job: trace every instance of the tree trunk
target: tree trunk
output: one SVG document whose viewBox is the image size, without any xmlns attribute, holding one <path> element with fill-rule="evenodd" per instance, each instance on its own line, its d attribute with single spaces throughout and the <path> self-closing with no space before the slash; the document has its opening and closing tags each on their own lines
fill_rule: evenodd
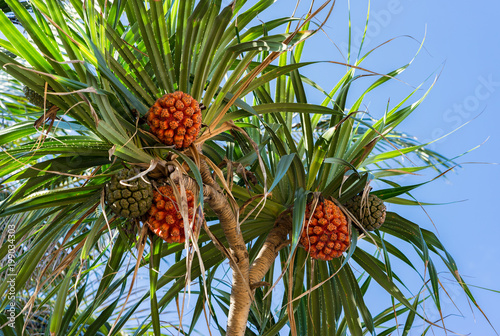
<svg viewBox="0 0 500 336">
<path fill-rule="evenodd" d="M 233 276 L 229 310 L 226 335 L 229 336 L 244 336 L 245 334 L 250 308 L 253 298 L 249 289 L 248 276 L 248 258 L 247 261 L 246 270 L 242 264 L 237 265 L 242 273 L 233 267 Z"/>
</svg>

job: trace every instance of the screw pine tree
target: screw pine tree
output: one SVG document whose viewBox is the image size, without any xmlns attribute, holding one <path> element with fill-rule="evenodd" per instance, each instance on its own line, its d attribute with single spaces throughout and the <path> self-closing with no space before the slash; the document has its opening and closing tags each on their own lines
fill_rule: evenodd
<svg viewBox="0 0 500 336">
<path fill-rule="evenodd" d="M 309 12 L 265 21 L 274 0 L 223 2 L 219 0 L 39 1 L 6 0 L 0 11 L 0 30 L 4 36 L 0 53 L 0 69 L 10 76 L 8 83 L 16 94 L 0 96 L 5 111 L 0 132 L 0 175 L 5 196 L 0 196 L 1 244 L 0 318 L 4 334 L 21 334 L 23 327 L 5 325 L 9 294 L 26 291 L 31 297 L 18 317 L 28 321 L 36 311 L 39 298 L 52 304 L 46 335 L 126 335 L 181 333 L 191 335 L 209 326 L 211 332 L 234 336 L 291 334 L 296 335 L 337 335 L 390 334 L 403 325 L 406 331 L 417 324 L 446 329 L 440 321 L 429 321 L 419 307 L 435 304 L 441 310 L 443 278 L 432 260 L 439 258 L 463 292 L 479 307 L 451 256 L 434 233 L 384 208 L 411 190 L 390 180 L 406 169 L 398 159 L 402 152 L 423 164 L 410 167 L 412 174 L 429 166 L 443 173 L 455 163 L 424 147 L 415 146 L 415 141 L 395 129 L 416 109 L 431 89 L 411 92 L 399 102 L 392 101 L 384 83 L 395 80 L 409 66 L 389 64 L 394 70 L 386 75 L 366 69 L 363 61 L 371 55 L 362 48 L 342 58 L 325 52 L 317 57 L 326 57 L 329 63 L 307 58 L 310 38 L 319 39 L 326 23 L 337 24 L 334 1 L 312 2 Z M 370 196 L 368 215 L 362 213 L 363 206 L 347 211 L 341 206 L 357 194 L 367 194 L 371 184 L 376 187 L 389 183 L 379 200 Z M 390 101 L 382 116 L 368 118 L 362 112 L 375 88 Z M 375 286 L 395 302 L 387 309 L 370 309 L 365 301 Z M 31 102 L 38 106 L 46 88 L 51 88 L 45 102 L 51 113 L 25 102 L 23 85 Z M 425 289 L 401 286 L 415 271 Z M 389 266 L 392 258 L 411 265 L 410 273 Z M 309 70 L 315 67 L 328 74 L 340 69 L 342 76 L 318 76 Z M 355 216 L 369 230 L 360 235 L 352 223 Z M 9 260 L 9 238 L 20 253 Z M 15 287 L 9 287 L 7 271 L 16 275 Z M 31 277 L 36 279 L 37 286 L 29 286 Z M 404 251 L 418 251 L 410 257 Z M 374 255 L 371 242 L 379 249 Z"/>
</svg>

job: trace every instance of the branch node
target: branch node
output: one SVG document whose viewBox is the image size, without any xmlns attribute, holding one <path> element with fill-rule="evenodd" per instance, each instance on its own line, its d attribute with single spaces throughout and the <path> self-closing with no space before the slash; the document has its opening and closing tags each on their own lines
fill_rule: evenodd
<svg viewBox="0 0 500 336">
<path fill-rule="evenodd" d="M 292 241 L 293 240 L 289 239 L 283 242 L 279 245 L 276 247 L 275 252 L 276 253 L 278 253 L 281 249 L 286 247 L 292 243 Z"/>
<path fill-rule="evenodd" d="M 271 286 L 271 284 L 267 282 L 263 281 L 258 281 L 260 282 L 255 282 L 250 285 L 251 289 L 253 290 L 259 287 L 266 287 Z"/>
</svg>

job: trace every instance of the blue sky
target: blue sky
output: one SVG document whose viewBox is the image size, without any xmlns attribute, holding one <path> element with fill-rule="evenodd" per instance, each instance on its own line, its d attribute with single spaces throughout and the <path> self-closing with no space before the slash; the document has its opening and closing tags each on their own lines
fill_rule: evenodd
<svg viewBox="0 0 500 336">
<path fill-rule="evenodd" d="M 497 62 L 500 52 L 500 38 L 497 27 L 500 1 L 487 0 L 476 3 L 465 1 L 440 1 L 380 0 L 371 2 L 371 15 L 364 50 L 365 52 L 392 38 L 397 39 L 373 53 L 363 65 L 370 70 L 385 73 L 407 63 L 415 54 L 421 41 L 425 37 L 424 48 L 401 78 L 405 83 L 395 81 L 376 90 L 365 102 L 373 116 L 379 116 L 389 98 L 394 103 L 409 93 L 411 89 L 426 81 L 427 88 L 436 75 L 440 76 L 430 94 L 413 115 L 398 128 L 425 142 L 436 139 L 467 123 L 459 130 L 442 140 L 432 144 L 431 148 L 450 158 L 461 154 L 477 146 L 482 146 L 457 159 L 462 166 L 447 175 L 447 179 L 440 179 L 417 190 L 412 194 L 423 202 L 441 202 L 466 201 L 447 205 L 425 207 L 425 212 L 419 207 L 390 206 L 390 210 L 395 211 L 425 228 L 436 231 L 430 217 L 437 229 L 438 236 L 455 259 L 462 274 L 469 284 L 500 290 L 500 272 L 498 259 L 500 255 L 497 191 L 500 187 L 500 165 L 482 163 L 500 163 L 500 138 L 498 130 L 500 101 L 500 67 Z M 309 41 L 303 60 L 316 59 L 342 61 L 342 57 L 334 46 L 332 40 L 342 51 L 347 39 L 347 1 L 338 1 L 325 30 L 326 35 L 320 34 Z M 457 311 L 449 300 L 444 300 L 443 309 L 445 314 L 456 314 L 446 319 L 446 327 L 461 334 L 482 335 L 495 335 L 486 320 L 476 308 L 472 313 L 464 295 L 456 286 L 448 285 L 449 294 L 462 312 Z M 496 329 L 500 331 L 500 310 L 497 304 L 500 294 L 473 288 L 474 295 Z M 344 71 L 340 66 L 312 66 L 307 73 L 326 89 L 330 89 Z M 358 45 L 365 22 L 368 1 L 351 1 L 353 43 Z M 262 20 L 288 15 L 293 9 L 296 1 L 278 0 Z M 435 177 L 431 171 L 424 176 L 397 180 L 402 184 L 412 184 Z M 296 13 L 304 13 L 309 3 L 304 2 Z M 430 308 L 426 308 L 428 316 L 439 316 Z M 409 334 L 420 335 L 422 329 L 416 328 Z M 444 331 L 435 328 L 434 335 L 445 335 Z M 449 275 L 443 274 L 443 279 L 450 279 Z M 373 80 L 366 80 L 364 88 Z"/>
</svg>

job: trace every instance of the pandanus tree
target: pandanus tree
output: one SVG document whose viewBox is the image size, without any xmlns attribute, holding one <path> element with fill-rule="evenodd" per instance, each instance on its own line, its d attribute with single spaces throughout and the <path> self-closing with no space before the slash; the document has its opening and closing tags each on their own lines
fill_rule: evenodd
<svg viewBox="0 0 500 336">
<path fill-rule="evenodd" d="M 17 319 L 29 320 L 43 303 L 53 302 L 45 335 L 117 335 L 131 327 L 130 320 L 140 318 L 133 335 L 162 334 L 171 327 L 186 335 L 207 327 L 198 319 L 202 316 L 224 335 L 275 335 L 289 328 L 291 335 L 386 335 L 399 328 L 397 317 L 404 319 L 404 335 L 417 319 L 431 327 L 447 329 L 442 321 L 430 321 L 418 307 L 430 301 L 439 309 L 443 290 L 433 258 L 439 258 L 473 303 L 477 304 L 449 254 L 435 234 L 385 208 L 383 202 L 416 205 L 409 192 L 423 184 L 399 185 L 390 178 L 433 168 L 440 177 L 455 164 L 395 129 L 417 108 L 429 91 L 418 97 L 420 86 L 397 104 L 389 104 L 381 119 L 373 119 L 363 110 L 365 95 L 401 74 L 409 63 L 383 75 L 361 67 L 371 52 L 318 64 L 324 67 L 345 67 L 345 73 L 327 92 L 303 73 L 315 61 L 300 60 L 307 40 L 320 30 L 332 12 L 334 1 L 325 1 L 300 17 L 281 17 L 263 23 L 256 18 L 275 1 L 262 0 L 251 3 L 236 0 L 223 7 L 221 0 L 31 1 L 6 0 L 0 13 L 1 46 L 0 65 L 11 78 L 12 92 L 3 96 L 3 128 L 0 132 L 0 172 L 4 196 L 0 206 L 4 233 L 11 226 L 15 234 L 4 234 L 0 254 L 3 261 L 2 310 L 13 304 L 4 294 L 28 291 L 32 299 L 18 308 Z M 393 301 L 393 306 L 373 312 L 363 299 L 376 282 Z M 405 285 L 405 277 L 390 265 L 395 258 L 407 265 L 422 282 L 422 288 L 412 293 Z M 232 270 L 229 291 L 219 286 L 222 268 L 227 262 Z M 197 300 L 189 322 L 183 321 L 185 298 Z M 369 76 L 375 80 L 355 98 L 351 88 L 360 89 L 359 78 Z M 137 274 L 147 272 L 147 289 L 136 292 Z M 164 312 L 176 306 L 177 321 L 164 322 Z M 308 95 L 312 91 L 324 93 L 324 100 L 313 102 Z M 421 164 L 406 166 L 398 159 L 407 156 Z M 413 248 L 419 261 L 412 260 L 401 250 Z M 5 324 L 3 333 L 14 332 L 15 327 Z M 22 98 L 22 85 L 32 105 Z M 15 287 L 7 280 L 15 273 Z M 373 192 L 371 185 L 387 186 Z"/>
</svg>

